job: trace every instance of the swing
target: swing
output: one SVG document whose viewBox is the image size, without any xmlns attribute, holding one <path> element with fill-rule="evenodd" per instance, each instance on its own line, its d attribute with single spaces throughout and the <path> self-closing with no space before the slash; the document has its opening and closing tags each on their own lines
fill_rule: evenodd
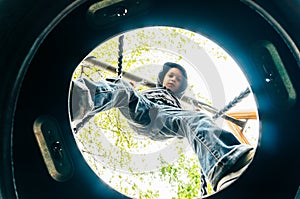
<svg viewBox="0 0 300 199">
<path fill-rule="evenodd" d="M 215 120 L 222 118 L 226 120 L 234 133 L 239 139 L 243 143 L 249 144 L 249 142 L 243 134 L 243 132 L 249 119 L 257 119 L 256 113 L 252 112 L 241 115 L 237 113 L 233 113 L 227 114 L 229 110 L 235 106 L 250 94 L 250 90 L 251 89 L 247 88 L 243 91 L 236 97 L 221 109 L 219 110 L 211 105 L 188 96 L 184 95 L 181 99 L 183 102 L 190 103 L 208 112 L 213 114 L 212 118 Z M 105 70 L 110 72 L 117 73 L 117 78 L 121 78 L 124 77 L 130 80 L 137 82 L 141 82 L 141 84 L 147 87 L 152 88 L 156 86 L 155 83 L 140 77 L 128 72 L 122 71 L 122 65 L 120 57 L 119 58 L 118 68 L 115 67 L 101 61 L 93 56 L 88 56 L 82 63 L 82 67 L 89 67 L 94 66 Z M 108 81 L 112 81 L 116 80 L 116 78 L 107 78 Z M 120 53 L 123 50 L 119 50 Z"/>
<path fill-rule="evenodd" d="M 118 39 L 118 66 L 117 68 L 107 64 L 97 59 L 93 56 L 90 56 L 85 59 L 82 64 L 84 67 L 88 67 L 91 65 L 104 69 L 111 72 L 116 72 L 117 78 L 121 78 L 123 76 L 133 81 L 138 82 L 142 82 L 143 85 L 151 88 L 156 86 L 156 84 L 152 82 L 140 77 L 130 73 L 124 72 L 122 70 L 123 55 L 124 35 L 121 35 Z M 200 101 L 188 96 L 183 96 L 181 100 L 188 103 L 191 103 L 213 114 L 214 114 L 212 118 L 215 120 L 221 117 L 226 120 L 227 120 L 244 129 L 246 122 L 241 120 L 236 119 L 226 114 L 229 110 L 235 106 L 250 94 L 250 90 L 251 89 L 247 88 L 243 91 L 236 97 L 226 105 L 220 110 L 206 103 Z M 115 78 L 107 78 L 107 80 L 111 81 L 115 80 Z"/>
</svg>

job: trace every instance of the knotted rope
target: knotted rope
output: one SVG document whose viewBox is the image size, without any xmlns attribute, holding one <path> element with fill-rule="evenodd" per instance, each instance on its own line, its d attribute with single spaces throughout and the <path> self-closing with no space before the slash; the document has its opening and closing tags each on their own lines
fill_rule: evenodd
<svg viewBox="0 0 300 199">
<path fill-rule="evenodd" d="M 248 87 L 243 91 L 236 97 L 230 102 L 222 109 L 217 112 L 213 117 L 213 119 L 217 119 L 218 118 L 228 111 L 230 109 L 233 107 L 243 99 L 249 95 L 250 94 L 250 90 Z"/>
</svg>

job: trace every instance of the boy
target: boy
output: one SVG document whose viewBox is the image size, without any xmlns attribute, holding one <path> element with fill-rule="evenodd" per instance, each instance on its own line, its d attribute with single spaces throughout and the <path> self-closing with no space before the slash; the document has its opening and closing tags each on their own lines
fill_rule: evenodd
<svg viewBox="0 0 300 199">
<path fill-rule="evenodd" d="M 98 112 L 104 111 L 113 108 L 118 108 L 128 121 L 129 125 L 137 132 L 149 137 L 154 140 L 162 140 L 175 137 L 183 138 L 187 138 L 198 157 L 202 169 L 205 175 L 213 187 L 215 191 L 219 190 L 227 186 L 237 178 L 247 166 L 252 159 L 254 149 L 250 146 L 241 144 L 232 133 L 226 131 L 218 127 L 209 116 L 200 112 L 185 110 L 182 109 L 179 99 L 183 94 L 187 87 L 187 74 L 184 68 L 180 65 L 175 63 L 166 62 L 158 75 L 157 87 L 143 92 L 139 93 L 133 88 L 131 84 L 121 79 L 110 81 L 105 80 L 95 83 L 85 79 L 79 79 L 73 82 L 72 95 L 72 123 L 77 131 L 85 123 Z"/>
</svg>

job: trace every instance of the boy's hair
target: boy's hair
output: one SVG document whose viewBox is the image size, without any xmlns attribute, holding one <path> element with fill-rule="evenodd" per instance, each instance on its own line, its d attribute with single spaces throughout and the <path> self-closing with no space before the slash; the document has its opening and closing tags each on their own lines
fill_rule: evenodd
<svg viewBox="0 0 300 199">
<path fill-rule="evenodd" d="M 167 72 L 172 68 L 176 68 L 180 70 L 181 71 L 184 78 L 183 79 L 180 87 L 176 93 L 175 94 L 181 97 L 181 96 L 186 89 L 187 87 L 187 74 L 185 69 L 180 65 L 176 63 L 168 62 L 166 62 L 163 66 L 162 70 L 159 72 L 158 77 L 158 86 L 162 86 L 164 78 Z"/>
</svg>

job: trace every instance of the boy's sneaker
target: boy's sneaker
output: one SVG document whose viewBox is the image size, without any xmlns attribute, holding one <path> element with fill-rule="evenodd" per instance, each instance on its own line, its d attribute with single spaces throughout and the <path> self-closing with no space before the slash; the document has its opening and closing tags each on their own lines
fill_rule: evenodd
<svg viewBox="0 0 300 199">
<path fill-rule="evenodd" d="M 235 180 L 239 178 L 239 177 L 247 168 L 253 158 L 255 150 L 253 149 L 251 150 L 240 158 L 228 171 L 227 174 L 225 174 L 223 178 L 222 177 L 215 187 L 215 191 L 218 191 L 225 188 L 235 181 Z"/>
</svg>

